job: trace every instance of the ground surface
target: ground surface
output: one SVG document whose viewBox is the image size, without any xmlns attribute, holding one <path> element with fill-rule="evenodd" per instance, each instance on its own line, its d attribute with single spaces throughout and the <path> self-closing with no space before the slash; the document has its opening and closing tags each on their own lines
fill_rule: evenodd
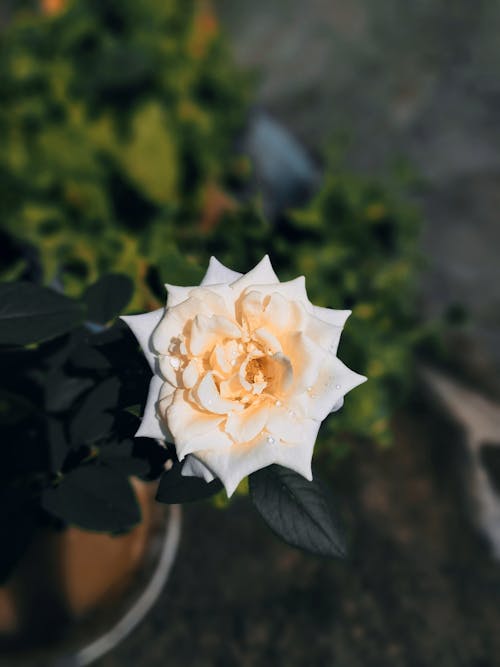
<svg viewBox="0 0 500 667">
<path fill-rule="evenodd" d="M 333 562 L 307 556 L 278 542 L 257 517 L 249 502 L 243 499 L 224 512 L 203 503 L 185 509 L 182 541 L 176 564 L 160 601 L 136 632 L 113 653 L 98 662 L 96 667 L 160 666 L 221 667 L 283 666 L 297 667 L 496 667 L 500 662 L 500 567 L 491 560 L 482 541 L 471 531 L 458 490 L 456 465 L 458 444 L 453 433 L 415 407 L 413 416 L 403 415 L 396 420 L 397 447 L 389 452 L 379 452 L 368 444 L 356 446 L 355 454 L 328 476 L 337 491 L 351 535 L 351 558 L 345 562 Z"/>
</svg>

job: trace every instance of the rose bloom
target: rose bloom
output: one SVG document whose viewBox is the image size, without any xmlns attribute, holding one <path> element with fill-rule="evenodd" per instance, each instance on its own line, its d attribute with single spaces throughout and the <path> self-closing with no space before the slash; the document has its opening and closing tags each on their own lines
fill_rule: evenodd
<svg viewBox="0 0 500 667">
<path fill-rule="evenodd" d="M 367 379 L 350 370 L 336 357 L 341 331 L 350 311 L 329 309 L 312 305 L 307 296 L 304 277 L 280 283 L 266 255 L 257 266 L 244 275 L 228 269 L 212 257 L 201 286 L 187 287 L 167 285 L 168 296 L 166 308 L 141 315 L 123 317 L 137 338 L 154 372 L 141 425 L 136 435 L 174 443 L 179 460 L 184 461 L 182 475 L 203 477 L 207 482 L 219 477 L 230 496 L 243 478 L 257 470 L 275 463 L 291 469 L 311 480 L 311 462 L 315 440 L 322 420 L 330 413 L 341 408 L 344 394 Z"/>
</svg>

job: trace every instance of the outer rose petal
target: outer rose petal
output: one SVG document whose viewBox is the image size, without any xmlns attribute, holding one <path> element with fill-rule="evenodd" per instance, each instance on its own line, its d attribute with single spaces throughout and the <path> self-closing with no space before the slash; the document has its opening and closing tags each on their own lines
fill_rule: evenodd
<svg viewBox="0 0 500 667">
<path fill-rule="evenodd" d="M 254 290 L 263 295 L 270 295 L 273 293 L 277 293 L 289 301 L 295 301 L 301 303 L 308 311 L 312 312 L 312 305 L 309 301 L 305 285 L 305 276 L 300 276 L 289 281 L 287 281 L 276 283 L 251 285 L 250 289 Z"/>
<path fill-rule="evenodd" d="M 210 469 L 213 474 L 221 480 L 226 489 L 228 497 L 232 495 L 241 480 L 253 472 L 276 462 L 276 445 L 270 445 L 265 436 L 245 444 L 235 444 L 223 450 L 208 450 L 197 452 L 196 457 Z"/>
<path fill-rule="evenodd" d="M 282 444 L 276 454 L 276 463 L 293 470 L 310 481 L 312 480 L 311 460 L 318 431 L 320 426 L 320 422 L 312 419 L 306 419 L 301 424 L 301 441 L 296 443 L 286 444 Z"/>
<path fill-rule="evenodd" d="M 343 327 L 348 318 L 352 312 L 351 310 L 338 310 L 326 308 L 318 306 L 312 305 L 313 314 L 320 319 L 332 325 Z"/>
<path fill-rule="evenodd" d="M 334 325 L 328 324 L 323 320 L 311 314 L 307 319 L 304 326 L 304 333 L 316 343 L 326 350 L 335 355 L 337 351 L 343 327 Z"/>
<path fill-rule="evenodd" d="M 201 286 L 220 284 L 229 284 L 237 280 L 243 275 L 226 267 L 213 256 L 210 259 L 207 271 L 201 282 Z"/>
<path fill-rule="evenodd" d="M 206 431 L 197 436 L 192 437 L 182 445 L 176 442 L 176 452 L 179 460 L 181 461 L 188 455 L 209 449 L 216 450 L 224 449 L 231 446 L 232 442 L 229 436 L 224 431 L 217 427 Z"/>
<path fill-rule="evenodd" d="M 311 460 L 315 440 L 320 424 L 313 420 L 304 420 L 305 435 L 301 443 L 289 445 L 285 445 L 271 440 L 265 435 L 259 437 L 250 443 L 244 444 L 234 444 L 228 449 L 199 451 L 196 455 L 225 486 L 228 497 L 232 495 L 240 482 L 248 475 L 275 462 L 292 469 L 312 481 Z"/>
<path fill-rule="evenodd" d="M 182 448 L 188 445 L 191 439 L 199 436 L 216 428 L 224 419 L 224 415 L 216 415 L 201 411 L 191 405 L 186 395 L 188 392 L 180 389 L 176 389 L 172 403 L 168 408 L 166 412 L 169 427 L 174 437 L 176 446 Z"/>
<path fill-rule="evenodd" d="M 293 383 L 289 393 L 291 396 L 300 394 L 313 386 L 317 379 L 320 369 L 325 357 L 325 351 L 312 340 L 302 332 L 295 332 L 283 337 L 283 347 L 285 355 L 291 360 L 293 371 Z"/>
<path fill-rule="evenodd" d="M 208 483 L 214 480 L 216 478 L 209 469 L 198 459 L 193 455 L 188 455 L 185 460 L 182 470 L 182 475 L 190 477 L 191 476 L 198 477 L 204 479 Z"/>
<path fill-rule="evenodd" d="M 161 308 L 141 315 L 129 316 L 122 316 L 121 319 L 127 324 L 134 334 L 140 345 L 145 355 L 152 370 L 155 371 L 155 355 L 151 343 L 151 336 L 153 331 L 159 323 L 163 316 L 165 308 Z"/>
<path fill-rule="evenodd" d="M 279 280 L 273 269 L 268 255 L 265 255 L 261 261 L 251 270 L 232 283 L 231 286 L 236 295 L 238 295 L 249 286 L 273 284 L 279 284 Z"/>
<path fill-rule="evenodd" d="M 147 400 L 141 424 L 134 437 L 146 437 L 165 440 L 172 443 L 174 442 L 173 437 L 165 423 L 158 418 L 157 411 L 157 405 L 164 382 L 160 377 L 154 375 L 150 383 Z M 166 399 L 165 393 L 162 399 Z M 172 386 L 172 394 L 174 389 Z"/>
<path fill-rule="evenodd" d="M 167 290 L 167 309 L 173 308 L 181 303 L 186 300 L 189 296 L 190 291 L 198 286 L 179 286 L 166 283 L 165 287 Z"/>
<path fill-rule="evenodd" d="M 339 403 L 347 393 L 357 386 L 365 382 L 367 378 L 352 371 L 337 358 L 329 354 L 324 360 L 316 381 L 311 387 L 311 391 L 291 397 L 290 404 L 304 414 L 314 419 L 323 420 L 331 412 L 341 408 Z"/>
</svg>

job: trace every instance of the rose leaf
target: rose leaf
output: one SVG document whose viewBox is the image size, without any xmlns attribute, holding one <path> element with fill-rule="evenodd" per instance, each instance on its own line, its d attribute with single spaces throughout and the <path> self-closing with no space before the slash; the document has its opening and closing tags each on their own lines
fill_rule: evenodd
<svg viewBox="0 0 500 667">
<path fill-rule="evenodd" d="M 127 530 L 139 522 L 141 518 L 140 509 L 133 490 L 126 476 L 108 467 L 99 465 L 89 465 L 77 468 L 67 474 L 57 486 L 46 489 L 42 494 L 42 507 L 51 514 L 69 524 L 78 526 L 87 530 L 110 532 Z"/>
<path fill-rule="evenodd" d="M 318 480 L 309 481 L 293 471 L 278 465 L 272 465 L 249 475 L 249 485 L 251 498 L 256 508 L 269 526 L 277 535 L 290 545 L 318 555 L 333 557 L 346 557 L 346 548 L 344 534 L 332 507 L 332 500 L 326 486 Z"/>
<path fill-rule="evenodd" d="M 87 319 L 92 322 L 104 325 L 122 313 L 132 297 L 134 289 L 133 283 L 127 276 L 119 274 L 107 274 L 100 279 L 86 290 L 83 296 L 83 300 L 87 307 Z"/>
<path fill-rule="evenodd" d="M 82 323 L 84 316 L 84 309 L 81 304 L 67 297 L 48 288 L 24 282 L 0 284 L 0 344 L 9 345 L 24 345 L 41 342 L 57 337 L 70 331 Z"/>
<path fill-rule="evenodd" d="M 167 504 L 178 504 L 196 501 L 211 497 L 222 489 L 222 484 L 218 479 L 208 483 L 201 478 L 195 477 L 182 476 L 181 472 L 182 468 L 182 464 L 175 462 L 171 469 L 162 474 L 159 484 L 156 499 L 160 502 Z"/>
<path fill-rule="evenodd" d="M 70 435 L 71 441 L 75 444 L 94 441 L 108 433 L 113 425 L 114 417 L 109 411 L 116 408 L 120 388 L 120 384 L 118 378 L 112 377 L 102 382 L 87 394 L 71 422 L 70 429 Z"/>
</svg>

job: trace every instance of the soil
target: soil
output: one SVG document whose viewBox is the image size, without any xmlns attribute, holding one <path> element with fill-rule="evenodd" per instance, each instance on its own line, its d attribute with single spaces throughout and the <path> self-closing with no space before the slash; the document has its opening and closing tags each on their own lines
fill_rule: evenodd
<svg viewBox="0 0 500 667">
<path fill-rule="evenodd" d="M 350 553 L 347 561 L 332 561 L 308 556 L 279 542 L 261 521 L 247 498 L 239 499 L 223 512 L 205 503 L 185 507 L 182 542 L 172 576 L 158 604 L 134 634 L 113 653 L 98 661 L 97 667 L 188 665 L 192 667 L 244 667 L 284 665 L 291 667 L 496 667 L 500 662 L 500 565 L 491 559 L 487 546 L 472 528 L 460 492 L 460 437 L 454 430 L 418 403 L 395 420 L 396 446 L 383 451 L 368 443 L 357 443 L 352 454 L 326 475 L 337 495 L 350 535 Z"/>
</svg>

